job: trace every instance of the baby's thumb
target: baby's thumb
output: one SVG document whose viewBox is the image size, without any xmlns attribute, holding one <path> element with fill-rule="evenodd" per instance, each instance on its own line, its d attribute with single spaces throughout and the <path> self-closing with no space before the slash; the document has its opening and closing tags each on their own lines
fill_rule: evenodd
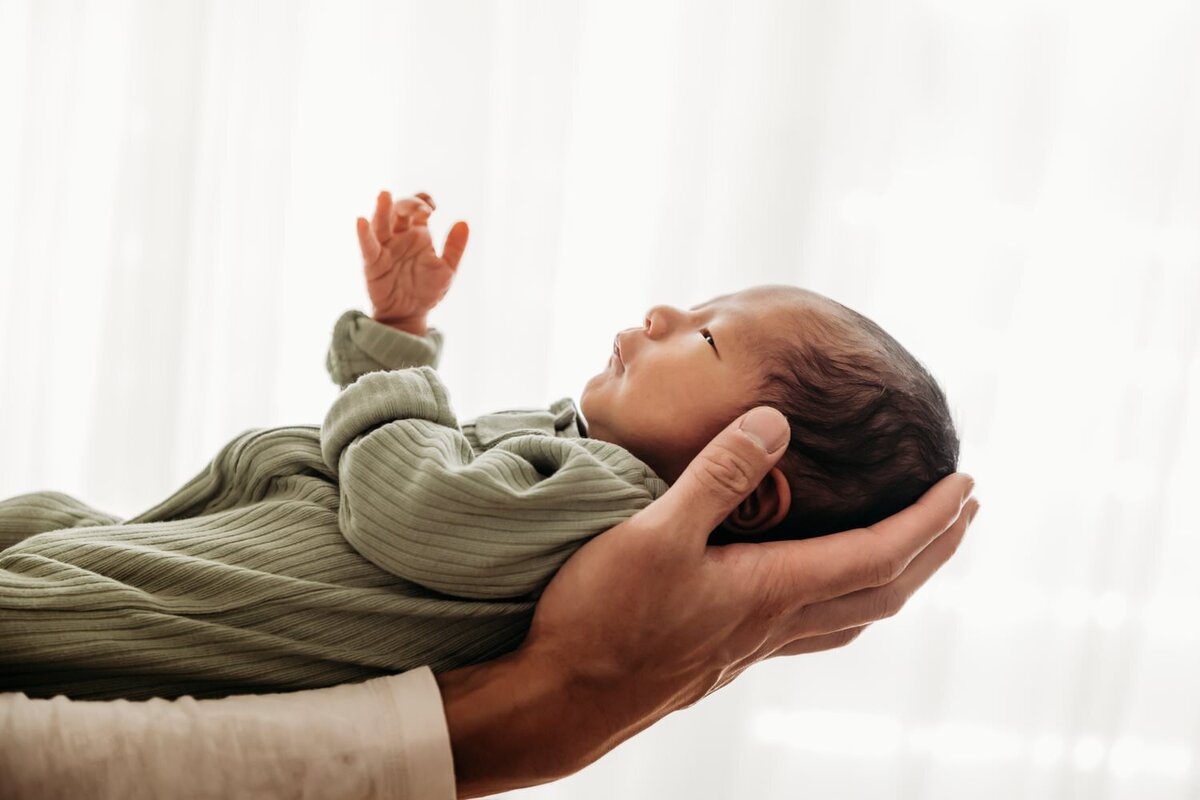
<svg viewBox="0 0 1200 800">
<path fill-rule="evenodd" d="M 735 420 L 713 439 L 690 464 L 666 494 L 643 511 L 643 520 L 652 526 L 657 524 L 700 547 L 705 546 L 711 531 L 753 491 L 783 454 L 790 432 L 786 418 L 778 411 L 770 407 L 760 405 Z"/>
</svg>

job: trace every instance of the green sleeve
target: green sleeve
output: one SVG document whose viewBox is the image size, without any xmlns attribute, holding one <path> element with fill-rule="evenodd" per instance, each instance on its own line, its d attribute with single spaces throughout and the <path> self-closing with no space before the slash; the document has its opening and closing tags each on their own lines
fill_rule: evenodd
<svg viewBox="0 0 1200 800">
<path fill-rule="evenodd" d="M 435 328 L 429 328 L 425 337 L 413 335 L 378 322 L 359 310 L 348 310 L 336 321 L 327 355 L 326 367 L 333 381 L 343 388 L 354 382 L 358 377 L 369 372 L 395 370 L 418 366 L 437 366 L 442 346 L 442 333 Z"/>
<path fill-rule="evenodd" d="M 510 437 L 476 456 L 460 429 L 438 374 L 430 367 L 366 374 L 338 396 L 320 429 L 323 460 L 337 473 L 340 490 L 339 524 L 346 539 L 365 557 L 386 571 L 438 592 L 470 599 L 503 599 L 538 594 L 560 566 L 583 542 L 628 518 L 664 491 L 666 486 L 641 462 L 618 446 L 592 439 L 565 438 L 535 433 Z"/>
</svg>

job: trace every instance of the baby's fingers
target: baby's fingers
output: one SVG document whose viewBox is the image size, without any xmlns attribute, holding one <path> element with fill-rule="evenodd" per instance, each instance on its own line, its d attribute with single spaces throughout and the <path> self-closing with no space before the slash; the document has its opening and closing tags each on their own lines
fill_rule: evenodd
<svg viewBox="0 0 1200 800">
<path fill-rule="evenodd" d="M 469 230 L 466 221 L 459 221 L 453 226 L 448 234 L 442 253 L 442 258 L 449 265 L 452 270 L 456 270 L 464 252 L 469 235 Z"/>
<path fill-rule="evenodd" d="M 392 199 L 389 192 L 382 191 L 377 198 L 377 203 L 372 225 L 375 237 L 378 243 L 386 243 L 392 236 L 391 226 Z"/>
<path fill-rule="evenodd" d="M 410 225 L 422 225 L 427 224 L 428 218 L 435 208 L 423 199 L 420 193 L 416 196 L 403 198 L 396 201 L 393 207 L 393 213 L 399 216 L 407 217 Z"/>
<path fill-rule="evenodd" d="M 371 263 L 377 258 L 381 250 L 381 247 L 369 224 L 365 218 L 359 217 L 357 220 L 357 233 L 363 257 L 365 263 Z"/>
</svg>

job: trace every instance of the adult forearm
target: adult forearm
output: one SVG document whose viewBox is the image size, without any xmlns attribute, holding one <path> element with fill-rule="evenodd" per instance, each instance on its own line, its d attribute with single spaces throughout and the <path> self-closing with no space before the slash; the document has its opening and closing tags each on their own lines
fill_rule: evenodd
<svg viewBox="0 0 1200 800">
<path fill-rule="evenodd" d="M 573 774 L 656 720 L 661 714 L 639 712 L 628 706 L 617 707 L 620 696 L 536 653 L 518 651 L 495 660 L 435 675 L 441 690 L 454 759 L 458 798 L 469 798 L 545 783 Z"/>
</svg>

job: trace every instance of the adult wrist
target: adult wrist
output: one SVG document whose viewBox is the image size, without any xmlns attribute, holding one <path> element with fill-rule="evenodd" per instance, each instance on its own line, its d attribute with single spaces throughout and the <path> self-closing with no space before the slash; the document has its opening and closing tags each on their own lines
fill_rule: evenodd
<svg viewBox="0 0 1200 800">
<path fill-rule="evenodd" d="M 435 675 L 441 693 L 451 742 L 458 797 L 471 798 L 550 782 L 577 772 L 653 721 L 630 724 L 610 705 L 619 702 L 619 696 L 577 676 L 565 665 L 539 653 L 519 650 L 494 660 Z"/>
</svg>

